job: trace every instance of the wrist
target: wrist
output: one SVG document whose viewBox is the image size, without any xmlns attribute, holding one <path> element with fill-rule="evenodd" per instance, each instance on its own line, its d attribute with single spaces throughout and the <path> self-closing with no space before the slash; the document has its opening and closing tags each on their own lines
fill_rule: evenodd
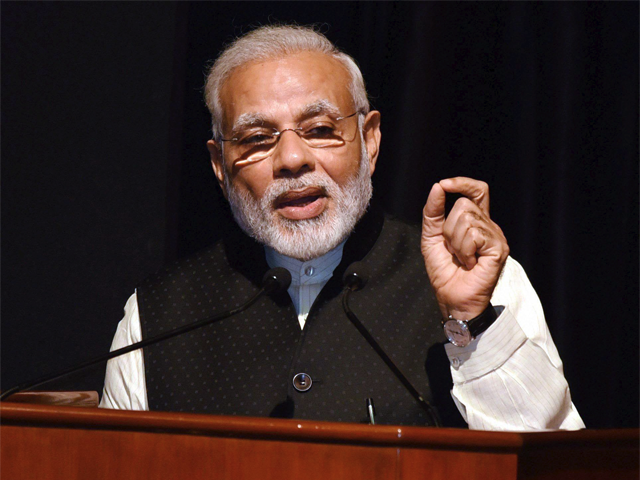
<svg viewBox="0 0 640 480">
<path fill-rule="evenodd" d="M 450 343 L 460 347 L 466 347 L 479 335 L 489 328 L 493 324 L 497 318 L 498 314 L 490 302 L 487 307 L 479 314 L 471 319 L 456 317 L 450 314 L 447 319 L 442 322 L 445 334 Z"/>
<path fill-rule="evenodd" d="M 451 317 L 462 320 L 468 321 L 473 319 L 477 317 L 483 313 L 492 304 L 488 302 L 486 304 L 469 306 L 465 306 L 461 308 L 445 306 L 441 309 L 443 313 L 445 320 Z"/>
</svg>

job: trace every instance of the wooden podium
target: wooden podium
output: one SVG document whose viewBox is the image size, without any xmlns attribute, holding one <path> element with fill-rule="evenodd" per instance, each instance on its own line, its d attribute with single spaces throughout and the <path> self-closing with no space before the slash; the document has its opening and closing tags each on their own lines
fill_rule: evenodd
<svg viewBox="0 0 640 480">
<path fill-rule="evenodd" d="M 5 403 L 0 406 L 1 457 L 0 470 L 2 479 L 89 479 L 93 480 L 154 479 L 285 479 L 308 480 L 408 479 L 485 480 L 516 479 L 606 479 L 611 480 L 638 479 L 639 433 L 637 429 L 566 432 L 510 433 L 410 427 L 376 426 L 354 424 L 241 417 L 230 417 L 162 412 L 133 412 L 83 408 Z"/>
</svg>

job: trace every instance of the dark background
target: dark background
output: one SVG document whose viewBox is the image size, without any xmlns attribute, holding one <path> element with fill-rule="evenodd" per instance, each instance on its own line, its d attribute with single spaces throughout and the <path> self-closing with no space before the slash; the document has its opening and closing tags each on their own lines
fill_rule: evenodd
<svg viewBox="0 0 640 480">
<path fill-rule="evenodd" d="M 279 20 L 318 25 L 330 39 L 357 59 L 364 73 L 373 107 L 383 112 L 383 144 L 374 181 L 376 195 L 391 213 L 417 222 L 432 183 L 447 176 L 464 175 L 486 180 L 492 188 L 492 215 L 508 237 L 513 257 L 523 264 L 545 307 L 548 323 L 564 362 L 575 403 L 589 427 L 638 427 L 638 3 L 542 2 L 485 3 L 189 2 L 2 2 L 2 389 L 107 351 L 125 302 L 137 283 L 165 263 L 214 242 L 220 235 L 226 214 L 208 162 L 209 117 L 202 100 L 205 66 L 234 37 L 257 25 Z M 102 367 L 47 388 L 101 389 Z"/>
</svg>

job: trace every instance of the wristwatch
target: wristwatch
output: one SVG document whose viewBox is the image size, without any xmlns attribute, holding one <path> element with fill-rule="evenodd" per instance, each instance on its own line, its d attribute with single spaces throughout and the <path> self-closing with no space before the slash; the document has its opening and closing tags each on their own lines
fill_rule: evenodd
<svg viewBox="0 0 640 480">
<path fill-rule="evenodd" d="M 450 315 L 447 320 L 442 320 L 444 331 L 450 343 L 459 347 L 466 347 L 480 334 L 489 328 L 497 318 L 497 314 L 490 302 L 487 307 L 481 314 L 470 320 L 464 320 L 456 319 Z"/>
</svg>

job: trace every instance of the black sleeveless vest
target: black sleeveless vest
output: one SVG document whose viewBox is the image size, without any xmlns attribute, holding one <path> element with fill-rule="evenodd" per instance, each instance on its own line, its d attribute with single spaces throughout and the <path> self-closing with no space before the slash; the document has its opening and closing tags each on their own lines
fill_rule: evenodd
<svg viewBox="0 0 640 480">
<path fill-rule="evenodd" d="M 342 275 L 351 262 L 362 260 L 370 267 L 370 280 L 364 289 L 351 295 L 350 307 L 373 336 L 422 395 L 441 409 L 444 402 L 448 411 L 452 405 L 449 394 L 450 376 L 442 343 L 443 337 L 439 310 L 420 254 L 420 229 L 386 218 L 375 210 L 365 215 L 345 245 L 342 261 L 316 300 L 301 332 L 295 310 L 287 292 L 275 297 L 264 297 L 245 312 L 176 338 L 144 349 L 146 383 L 150 409 L 232 415 L 268 416 L 336 421 L 367 422 L 365 400 L 369 397 L 374 398 L 377 424 L 430 425 L 429 418 L 349 321 L 341 309 Z M 143 338 L 240 306 L 257 292 L 263 274 L 268 270 L 262 246 L 243 234 L 238 229 L 210 248 L 147 279 L 137 289 Z M 292 379 L 296 373 L 307 373 L 313 384 L 307 392 L 300 392 L 293 388 Z M 435 376 L 428 373 L 427 354 L 434 359 Z"/>
</svg>

